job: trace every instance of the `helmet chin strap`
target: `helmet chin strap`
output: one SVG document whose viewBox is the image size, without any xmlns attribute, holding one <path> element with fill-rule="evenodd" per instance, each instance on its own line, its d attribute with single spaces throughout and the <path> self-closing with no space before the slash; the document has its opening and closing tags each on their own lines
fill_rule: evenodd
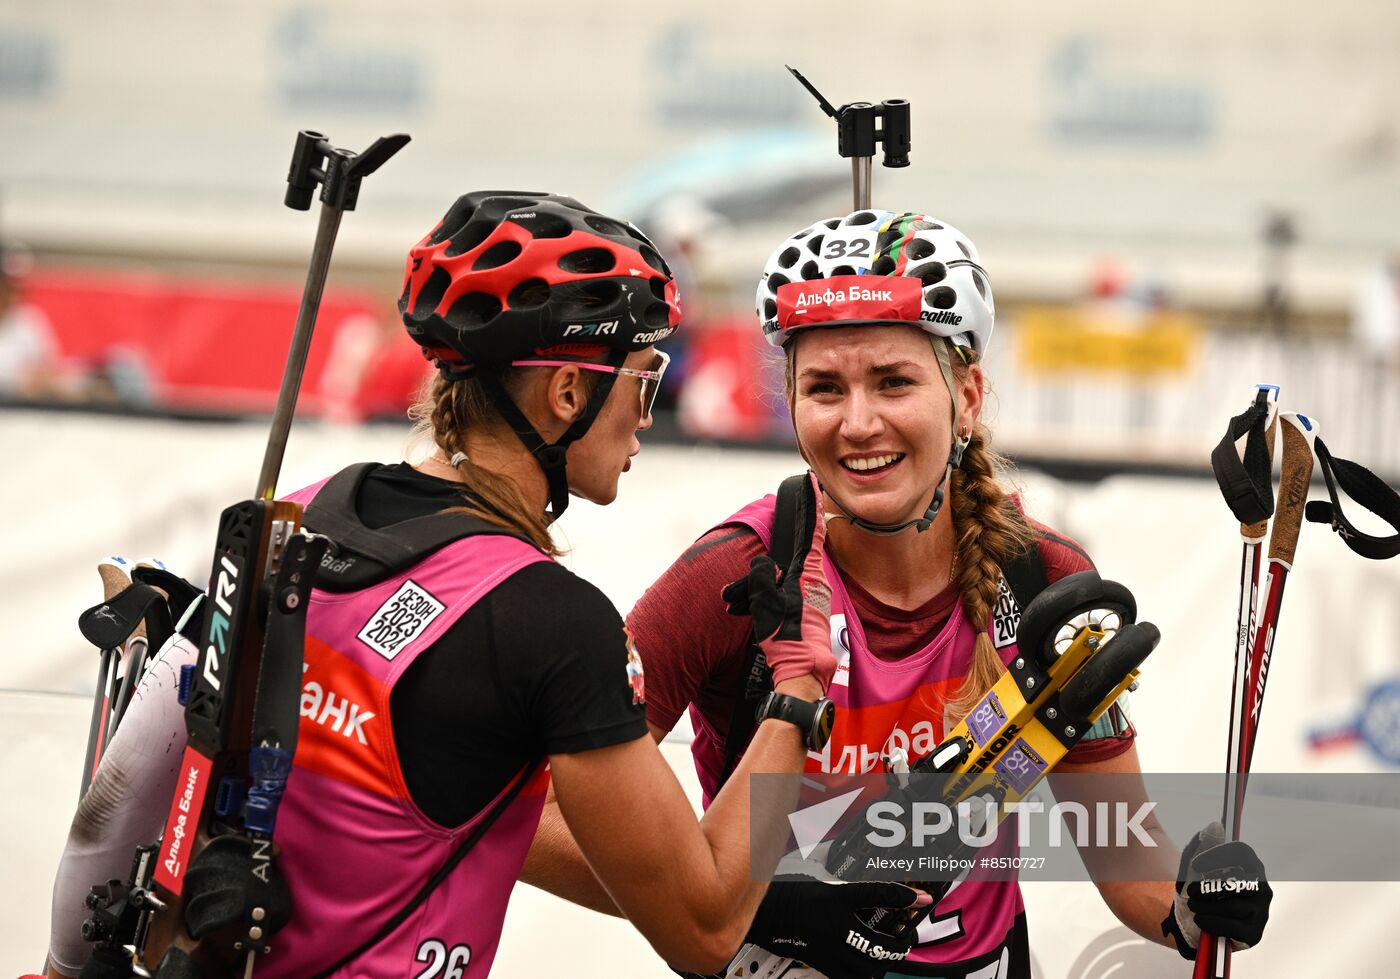
<svg viewBox="0 0 1400 979">
<path fill-rule="evenodd" d="M 506 389 L 499 376 L 493 370 L 482 373 L 483 388 L 498 410 L 535 459 L 545 476 L 549 494 L 549 508 L 544 514 L 549 523 L 562 516 L 569 503 L 569 487 L 566 472 L 566 454 L 568 446 L 584 436 L 590 428 L 608 397 L 618 375 L 610 373 L 602 375 L 580 414 L 556 442 L 547 443 L 524 414 Z M 625 348 L 608 351 L 605 363 L 612 367 L 621 367 L 627 356 Z"/>
<path fill-rule="evenodd" d="M 828 520 L 845 519 L 853 526 L 873 535 L 884 536 L 893 536 L 913 527 L 921 533 L 929 529 L 940 511 L 945 497 L 945 484 L 949 483 L 953 469 L 960 465 L 964 454 L 971 440 L 970 435 L 960 436 L 956 434 L 959 405 L 958 393 L 949 358 L 948 343 L 935 341 L 933 345 L 940 370 L 951 397 L 951 429 L 955 432 L 944 473 L 934 488 L 932 498 L 924 514 L 920 517 L 897 524 L 876 524 L 851 515 L 848 508 L 824 485 L 823 490 L 841 512 L 830 516 Z"/>
</svg>

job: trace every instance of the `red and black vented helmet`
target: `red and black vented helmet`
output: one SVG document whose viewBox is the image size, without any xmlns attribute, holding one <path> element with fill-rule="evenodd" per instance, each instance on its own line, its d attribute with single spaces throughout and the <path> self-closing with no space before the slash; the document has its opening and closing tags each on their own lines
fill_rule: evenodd
<svg viewBox="0 0 1400 979">
<path fill-rule="evenodd" d="M 459 197 L 435 229 L 410 250 L 399 308 L 407 330 L 446 377 L 460 377 L 479 365 L 502 365 L 547 351 L 585 355 L 606 350 L 631 352 L 658 342 L 677 330 L 681 315 L 680 300 L 669 268 L 649 239 L 632 224 L 598 214 L 568 196 L 514 191 L 478 191 Z"/>
</svg>

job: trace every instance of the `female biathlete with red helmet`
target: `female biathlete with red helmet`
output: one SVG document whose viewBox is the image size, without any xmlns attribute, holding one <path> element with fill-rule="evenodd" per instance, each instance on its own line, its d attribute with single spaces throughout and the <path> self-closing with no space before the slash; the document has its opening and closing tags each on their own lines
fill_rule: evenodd
<svg viewBox="0 0 1400 979">
<path fill-rule="evenodd" d="M 988 430 L 979 422 L 986 392 L 982 360 L 993 329 L 994 309 L 989 279 L 969 238 L 928 215 L 865 210 L 810 225 L 775 248 L 758 285 L 757 312 L 763 335 L 786 355 L 786 392 L 799 448 L 821 486 L 829 530 L 824 551 L 833 592 L 833 646 L 840 665 L 830 691 L 838 712 L 831 741 L 808 759 L 808 771 L 869 771 L 892 745 L 923 757 L 993 684 L 1016 652 L 1014 599 L 1004 581 L 1011 566 L 1040 565 L 1043 584 L 1093 567 L 1079 544 L 1026 516 L 999 483 Z M 651 586 L 628 617 L 628 629 L 648 660 L 648 725 L 659 740 L 688 709 L 695 731 L 694 760 L 707 798 L 711 798 L 743 746 L 730 741 L 745 680 L 748 623 L 730 615 L 716 595 L 770 547 L 776 502 L 771 495 L 744 508 L 707 532 Z M 867 928 L 855 914 L 871 897 L 845 884 L 778 882 L 769 889 L 746 941 L 808 964 L 826 976 L 1030 977 L 1023 903 L 1016 882 L 972 879 L 952 889 L 912 939 L 899 940 Z M 1245 844 L 1229 844 L 1199 857 L 1199 836 L 1182 862 L 1181 877 L 1227 866 L 1260 880 L 1259 890 L 1210 895 L 1166 882 L 1100 882 L 1100 892 L 1116 915 L 1136 932 L 1191 956 L 1202 925 L 1244 947 L 1259 941 L 1271 896 L 1257 858 Z M 606 909 L 606 901 L 567 846 L 556 814 L 547 812 L 525 878 L 575 900 Z M 1058 767 L 1060 772 L 1137 773 L 1134 731 L 1116 705 Z M 756 714 L 769 717 L 775 706 L 765 701 Z M 1149 830 L 1171 846 L 1153 821 Z"/>
<path fill-rule="evenodd" d="M 591 865 L 615 902 L 666 960 L 704 971 L 720 968 L 743 935 L 765 888 L 751 874 L 748 779 L 736 778 L 699 825 L 677 780 L 646 733 L 643 667 L 616 611 L 601 591 L 558 565 L 548 526 L 574 495 L 608 505 L 646 427 L 666 359 L 654 346 L 679 324 L 680 308 L 669 269 L 644 234 L 563 196 L 483 191 L 463 196 L 410 254 L 400 306 L 408 331 L 440 369 L 420 415 L 436 451 L 418 465 L 357 465 L 294 495 L 307 504 L 306 526 L 336 542 L 317 581 L 308 618 L 298 751 L 275 831 L 286 889 L 263 924 L 273 950 L 257 958 L 258 977 L 487 975 L 509 898 L 544 804 L 547 781 Z M 126 875 L 132 848 L 157 836 L 174 780 L 168 731 L 183 729 L 173 691 L 153 679 L 137 698 L 78 813 L 56 887 L 50 975 L 73 975 L 88 956 L 79 934 L 87 886 Z M 786 614 L 756 621 L 781 691 L 812 707 L 818 725 L 831 723 L 822 696 L 834 670 L 820 553 L 824 527 L 810 495 L 809 549 L 785 569 Z M 187 927 L 196 938 L 241 918 L 248 857 L 239 837 L 223 837 L 199 855 L 187 872 Z M 742 771 L 800 771 L 813 731 L 778 720 L 760 726 Z M 162 963 L 159 975 L 195 975 L 177 956 Z M 778 590 L 772 569 L 751 579 L 752 588 Z M 174 662 L 153 666 L 151 677 L 167 677 Z"/>
</svg>

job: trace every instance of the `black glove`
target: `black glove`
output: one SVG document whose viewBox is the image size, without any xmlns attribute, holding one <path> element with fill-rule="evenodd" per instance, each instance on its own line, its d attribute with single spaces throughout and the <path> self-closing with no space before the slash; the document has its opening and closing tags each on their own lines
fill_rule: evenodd
<svg viewBox="0 0 1400 979">
<path fill-rule="evenodd" d="M 1233 952 L 1258 944 L 1267 922 L 1272 893 L 1262 863 L 1251 847 L 1242 842 L 1225 843 L 1223 828 L 1219 822 L 1213 822 L 1195 835 L 1182 854 L 1173 908 L 1162 924 L 1162 935 L 1172 937 L 1183 958 L 1194 961 L 1202 930 L 1229 942 Z"/>
<path fill-rule="evenodd" d="M 186 873 L 185 923 L 191 936 L 198 939 L 230 925 L 253 925 L 247 914 L 255 907 L 264 908 L 265 914 L 257 923 L 264 939 L 273 934 L 286 924 L 291 914 L 291 898 L 287 884 L 274 863 L 269 864 L 268 880 L 264 882 L 253 873 L 254 862 L 251 850 L 251 840 L 232 834 L 214 838 L 190 865 Z"/>
<path fill-rule="evenodd" d="M 882 977 L 887 969 L 905 959 L 916 940 L 914 928 L 899 938 L 865 924 L 871 908 L 903 909 L 913 906 L 920 894 L 909 886 L 890 882 L 827 883 L 802 874 L 776 878 L 768 889 L 745 940 L 771 952 L 799 960 L 832 978 Z"/>
</svg>

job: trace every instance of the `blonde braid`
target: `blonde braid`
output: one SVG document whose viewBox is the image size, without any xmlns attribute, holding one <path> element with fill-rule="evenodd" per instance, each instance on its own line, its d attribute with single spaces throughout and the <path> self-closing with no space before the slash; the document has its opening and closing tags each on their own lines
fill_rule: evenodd
<svg viewBox="0 0 1400 979">
<path fill-rule="evenodd" d="M 1034 545 L 1035 533 L 995 477 L 1004 462 L 989 446 L 989 431 L 979 423 L 975 426 L 961 464 L 952 474 L 950 500 L 956 546 L 957 579 L 966 616 L 978 631 L 971 668 L 964 682 L 945 708 L 949 718 L 962 718 L 1006 671 L 987 630 L 998 595 L 1002 567 Z"/>
<path fill-rule="evenodd" d="M 514 482 L 498 473 L 475 464 L 465 456 L 465 432 L 474 427 L 480 428 L 500 423 L 500 419 L 479 381 L 473 378 L 452 382 L 437 376 L 409 413 L 417 422 L 417 433 L 429 436 L 449 461 L 460 451 L 464 455 L 456 467 L 464 483 L 464 505 L 447 511 L 469 513 L 501 528 L 523 535 L 546 554 L 556 557 L 563 552 L 553 541 L 543 512 L 537 512 L 528 505 Z"/>
</svg>

